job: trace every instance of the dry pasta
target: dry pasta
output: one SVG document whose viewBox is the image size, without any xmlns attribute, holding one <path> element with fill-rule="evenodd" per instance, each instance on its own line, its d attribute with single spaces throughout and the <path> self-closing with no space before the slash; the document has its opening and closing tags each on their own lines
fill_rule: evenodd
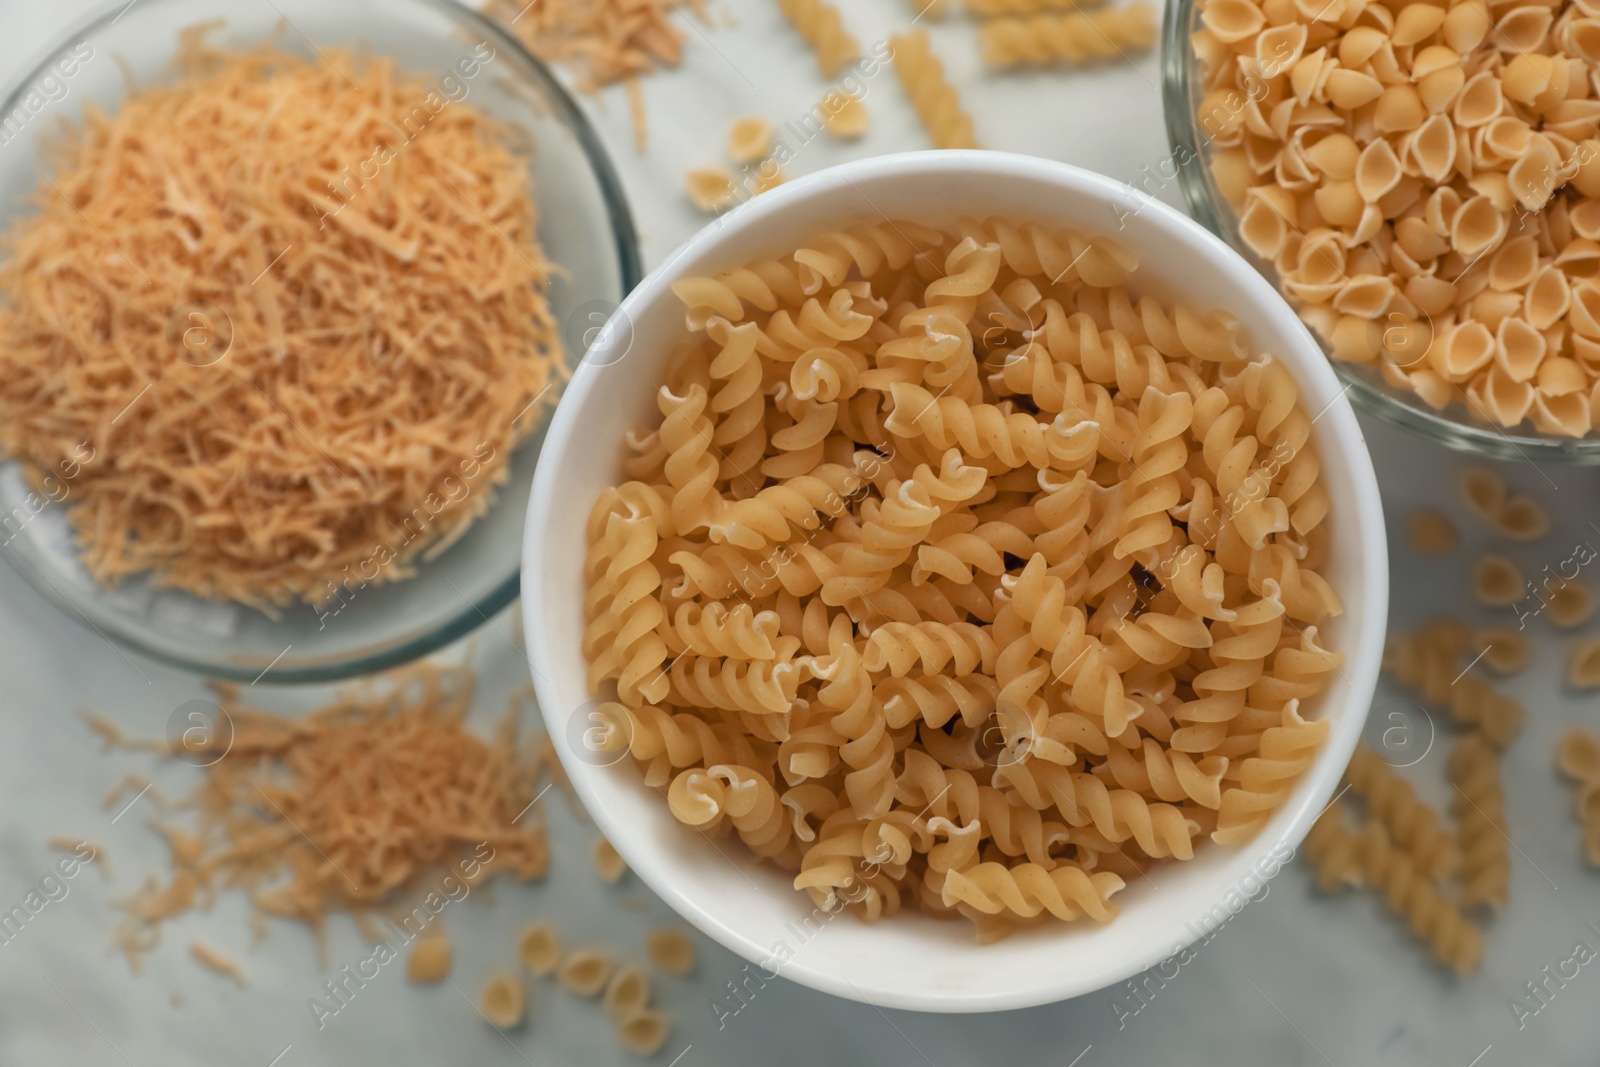
<svg viewBox="0 0 1600 1067">
<path fill-rule="evenodd" d="M 719 164 L 690 169 L 685 176 L 685 188 L 691 200 L 698 209 L 707 213 L 717 213 L 733 205 L 737 196 L 737 181 L 732 172 Z"/>
<path fill-rule="evenodd" d="M 1458 623 L 1433 624 L 1417 634 L 1400 637 L 1392 642 L 1386 654 L 1384 666 L 1403 684 L 1418 689 L 1428 703 L 1448 709 L 1457 723 L 1480 731 L 1497 749 L 1504 750 L 1519 735 L 1527 713 L 1520 703 L 1499 693 L 1488 683 L 1468 670 L 1462 653 L 1471 631 Z"/>
<path fill-rule="evenodd" d="M 1448 774 L 1455 791 L 1453 809 L 1457 817 L 1461 856 L 1460 876 L 1462 887 L 1460 899 L 1463 907 L 1490 905 L 1503 911 L 1509 901 L 1509 866 L 1507 830 L 1504 813 L 1504 797 L 1499 774 L 1499 752 L 1480 734 L 1472 732 L 1453 745 L 1448 762 Z"/>
<path fill-rule="evenodd" d="M 752 163 L 765 159 L 771 151 L 774 141 L 774 130 L 770 121 L 761 117 L 744 117 L 734 121 L 730 129 L 728 147 L 730 158 L 739 163 Z"/>
<path fill-rule="evenodd" d="M 1371 749 L 1361 746 L 1356 751 L 1346 772 L 1346 778 L 1354 792 L 1363 797 L 1372 816 L 1384 826 L 1399 847 L 1407 851 L 1421 870 L 1436 878 L 1452 874 L 1460 861 L 1455 841 L 1445 829 L 1437 813 L 1417 796 L 1413 788 Z"/>
<path fill-rule="evenodd" d="M 1523 496 L 1513 496 L 1507 499 L 1494 521 L 1497 530 L 1508 539 L 1516 541 L 1531 541 L 1539 539 L 1549 532 L 1551 522 L 1547 511 L 1533 499 Z"/>
<path fill-rule="evenodd" d="M 1563 579 L 1544 602 L 1544 611 L 1552 624 L 1561 629 L 1574 629 L 1593 616 L 1596 606 L 1594 594 L 1588 583 L 1579 577 Z"/>
<path fill-rule="evenodd" d="M 1522 631 L 1509 628 L 1497 628 L 1478 633 L 1474 643 L 1484 647 L 1482 662 L 1491 670 L 1501 676 L 1515 675 L 1526 669 L 1532 658 L 1532 647 Z"/>
<path fill-rule="evenodd" d="M 554 973 L 561 964 L 561 950 L 557 934 L 549 922 L 537 922 L 526 927 L 520 935 L 518 943 L 518 953 L 521 964 L 532 974 L 541 976 Z"/>
<path fill-rule="evenodd" d="M 1585 690 L 1600 688 L 1600 638 L 1590 638 L 1579 642 L 1574 646 L 1569 654 L 1566 676 L 1567 684 L 1576 689 Z"/>
<path fill-rule="evenodd" d="M 594 949 L 577 949 L 567 956 L 561 964 L 557 973 L 558 980 L 563 987 L 578 995 L 588 997 L 599 995 L 606 986 L 613 972 L 613 964 L 609 957 Z"/>
<path fill-rule="evenodd" d="M 486 1020 L 499 1029 L 513 1029 L 520 1025 L 524 1017 L 526 1001 L 526 990 L 521 980 L 513 974 L 498 971 L 488 977 L 480 995 L 479 1011 Z"/>
<path fill-rule="evenodd" d="M 1470 466 L 1462 469 L 1460 476 L 1460 488 L 1463 501 L 1474 514 L 1487 522 L 1496 523 L 1508 499 L 1508 490 L 1505 481 L 1497 472 L 1485 467 Z"/>
<path fill-rule="evenodd" d="M 777 0 L 778 7 L 798 32 L 812 47 L 820 70 L 825 77 L 832 78 L 837 76 L 847 64 L 860 57 L 860 46 L 845 28 L 839 10 L 825 0 Z"/>
<path fill-rule="evenodd" d="M 689 974 L 695 967 L 695 952 L 693 942 L 685 932 L 672 928 L 663 928 L 651 931 L 647 937 L 647 950 L 653 965 L 664 973 L 681 976 Z"/>
<path fill-rule="evenodd" d="M 406 980 L 416 983 L 435 983 L 443 980 L 449 975 L 452 959 L 452 947 L 449 938 L 440 931 L 421 938 L 415 942 L 407 956 L 406 965 Z"/>
<path fill-rule="evenodd" d="M 664 1012 L 653 1010 L 643 1010 L 618 1025 L 616 1032 L 620 1043 L 629 1051 L 640 1056 L 651 1056 L 660 1049 L 671 1032 L 671 1022 Z"/>
<path fill-rule="evenodd" d="M 1557 745 L 1557 765 L 1563 773 L 1574 780 L 1576 816 L 1583 831 L 1586 859 L 1592 865 L 1600 868 L 1600 742 L 1591 734 L 1581 729 L 1574 728 L 1565 733 Z"/>
<path fill-rule="evenodd" d="M 992 19 L 979 26 L 980 50 L 985 61 L 996 66 L 1072 64 L 1122 59 L 1147 49 L 1155 42 L 1157 23 L 1153 8 L 1143 0 L 1135 0 L 1125 6 L 1061 15 L 1042 14 L 1026 17 Z"/>
<path fill-rule="evenodd" d="M 232 980 L 240 987 L 244 987 L 248 984 L 242 971 L 236 961 L 198 940 L 189 945 L 190 955 L 201 965 L 214 972 Z"/>
<path fill-rule="evenodd" d="M 1408 534 L 1411 545 L 1421 555 L 1444 555 L 1454 551 L 1458 543 L 1457 533 L 1451 520 L 1444 513 L 1431 509 L 1416 509 L 1410 513 L 1408 524 Z"/>
<path fill-rule="evenodd" d="M 860 98 L 843 92 L 836 91 L 827 95 L 815 111 L 821 114 L 824 128 L 833 136 L 842 140 L 853 140 L 865 135 L 870 122 L 866 107 Z"/>
<path fill-rule="evenodd" d="M 603 997 L 603 1005 L 610 1018 L 619 1023 L 635 1016 L 648 1007 L 651 997 L 651 987 L 648 975 L 640 967 L 629 965 L 618 969 L 608 982 Z"/>
<path fill-rule="evenodd" d="M 1362 831 L 1358 844 L 1367 883 L 1383 894 L 1390 909 L 1406 920 L 1414 935 L 1428 943 L 1437 960 L 1462 975 L 1473 972 L 1481 965 L 1483 952 L 1482 931 L 1464 916 L 1461 909 L 1447 898 L 1432 881 L 1416 868 L 1408 855 L 1392 845 L 1383 826 L 1370 822 Z"/>
<path fill-rule="evenodd" d="M 608 884 L 615 884 L 627 871 L 626 864 L 609 841 L 603 837 L 597 839 L 593 847 L 592 857 L 596 872 L 600 879 Z"/>
<path fill-rule="evenodd" d="M 973 132 L 972 121 L 962 108 L 958 92 L 945 78 L 942 62 L 933 54 L 926 31 L 915 30 L 890 37 L 892 60 L 900 82 L 936 148 L 947 149 L 978 148 Z"/>
<path fill-rule="evenodd" d="M 1428 943 L 1437 960 L 1462 975 L 1480 967 L 1483 953 L 1482 932 L 1440 890 L 1408 853 L 1394 846 L 1385 828 L 1376 821 L 1366 823 L 1357 830 L 1350 830 L 1340 804 L 1336 802 L 1317 820 L 1302 846 L 1314 869 L 1316 884 L 1323 892 L 1338 892 L 1348 887 L 1366 887 L 1382 894 L 1391 912 L 1406 920 L 1414 936 Z"/>
<path fill-rule="evenodd" d="M 964 0 L 965 8 L 973 14 L 983 16 L 1013 16 L 1041 14 L 1053 10 L 1089 9 L 1099 6 L 1106 0 Z"/>
<path fill-rule="evenodd" d="M 1371 5 L 1361 0 L 1332 0 L 1331 4 L 1199 0 L 1200 27 L 1190 38 L 1200 69 L 1199 136 L 1213 147 L 1207 163 L 1223 196 L 1234 206 L 1241 240 L 1275 268 L 1283 291 L 1337 359 L 1354 362 L 1434 408 L 1456 405 L 1477 421 L 1576 438 L 1589 434 L 1600 378 L 1600 288 L 1594 279 L 1594 244 L 1600 232 L 1600 145 L 1592 79 L 1597 46 L 1589 5 L 1575 1 L 1509 8 L 1475 0 L 1447 4 Z"/>
<path fill-rule="evenodd" d="M 1155 861 L 1191 859 L 1201 838 L 1236 845 L 1256 835 L 1314 759 L 1331 725 L 1312 710 L 1342 659 L 1318 631 L 1342 606 L 1319 570 L 1329 555 L 1328 496 L 1294 378 L 1276 358 L 1253 353 L 1226 312 L 1165 304 L 1138 288 L 1137 263 L 1115 241 L 991 218 L 940 230 L 902 220 L 822 234 L 790 255 L 674 284 L 688 324 L 657 395 L 660 422 L 632 436 L 622 484 L 603 490 L 589 515 L 585 649 L 608 752 L 626 747 L 676 819 L 709 836 L 734 835 L 822 906 L 875 919 L 907 907 L 971 920 L 985 940 L 1032 921 L 1109 921 L 1113 895 Z"/>
<path fill-rule="evenodd" d="M 1485 553 L 1474 564 L 1472 579 L 1474 596 L 1482 603 L 1492 606 L 1509 606 L 1521 599 L 1525 591 L 1525 580 L 1522 569 L 1511 559 L 1497 553 Z"/>
</svg>

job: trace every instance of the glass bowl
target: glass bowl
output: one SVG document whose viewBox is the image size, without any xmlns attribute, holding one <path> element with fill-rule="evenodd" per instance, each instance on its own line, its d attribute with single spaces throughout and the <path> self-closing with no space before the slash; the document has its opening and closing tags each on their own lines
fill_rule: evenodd
<svg viewBox="0 0 1600 1067">
<path fill-rule="evenodd" d="M 162 75 L 178 49 L 179 30 L 213 19 L 226 23 L 207 39 L 218 46 L 245 49 L 272 37 L 280 48 L 314 58 L 327 47 L 349 47 L 392 58 L 401 71 L 440 77 L 477 45 L 487 41 L 496 55 L 470 89 L 474 104 L 536 146 L 531 170 L 539 212 L 538 238 L 555 270 L 548 300 L 570 364 L 581 358 L 587 336 L 642 278 L 635 231 L 620 183 L 599 140 L 565 90 L 512 36 L 454 0 L 277 0 L 264 4 L 236 4 L 220 0 L 121 0 L 61 39 L 12 86 L 0 111 L 9 120 L 0 132 L 0 228 L 30 209 L 27 199 L 40 184 L 39 139 L 59 128 L 58 117 L 77 122 L 91 103 L 110 113 L 128 92 L 128 80 L 148 85 Z M 110 589 L 95 581 L 78 560 L 66 516 L 71 491 L 58 503 L 29 492 L 16 462 L 0 464 L 0 552 L 47 599 L 106 639 L 173 665 L 229 680 L 291 682 L 332 681 L 401 664 L 469 633 L 511 602 L 518 593 L 521 538 L 529 490 L 546 428 L 541 424 L 517 449 L 495 501 L 458 541 L 432 559 L 418 558 L 414 578 L 352 589 L 320 612 L 305 603 L 283 607 L 277 619 L 241 604 L 204 600 L 132 579 Z"/>
<path fill-rule="evenodd" d="M 1162 35 L 1162 94 L 1171 155 L 1150 178 L 1163 184 L 1176 176 L 1190 215 L 1229 244 L 1277 286 L 1277 273 L 1239 238 L 1236 212 L 1217 187 L 1210 167 L 1212 146 L 1195 119 L 1203 92 L 1198 61 L 1189 39 L 1200 26 L 1197 0 L 1174 0 L 1166 6 Z M 1329 359 L 1359 410 L 1456 450 L 1507 460 L 1543 460 L 1582 464 L 1600 464 L 1600 435 L 1573 438 L 1543 433 L 1527 423 L 1505 429 L 1474 413 L 1465 401 L 1436 410 L 1411 391 L 1388 384 L 1376 367 L 1335 359 Z M 1386 325 L 1375 319 L 1373 329 L 1381 334 Z"/>
</svg>

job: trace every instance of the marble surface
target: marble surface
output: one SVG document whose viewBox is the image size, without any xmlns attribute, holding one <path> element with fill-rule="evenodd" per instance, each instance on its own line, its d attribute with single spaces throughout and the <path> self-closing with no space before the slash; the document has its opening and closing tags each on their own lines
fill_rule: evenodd
<svg viewBox="0 0 1600 1067">
<path fill-rule="evenodd" d="M 445 918 L 457 951 L 451 986 L 412 987 L 391 964 L 320 1026 L 308 1003 L 330 974 L 371 954 L 348 923 L 334 926 L 325 973 L 306 930 L 280 923 L 254 952 L 242 901 L 224 894 L 212 910 L 173 922 L 139 976 L 109 947 L 116 914 L 109 903 L 167 865 L 163 847 L 149 828 L 155 795 L 102 808 L 105 790 L 127 772 L 147 774 L 174 796 L 194 782 L 191 768 L 98 749 L 77 712 L 93 707 L 140 734 L 160 734 L 177 707 L 206 693 L 201 681 L 116 650 L 42 600 L 8 567 L 0 571 L 0 912 L 22 902 L 59 859 L 44 841 L 61 833 L 99 844 L 112 877 L 84 868 L 0 950 L 0 1064 L 289 1067 L 305 1064 L 599 1064 L 639 1062 L 617 1047 L 600 1004 L 573 1000 L 547 982 L 532 985 L 528 1025 L 504 1036 L 482 1023 L 471 1006 L 488 971 L 511 963 L 514 933 L 538 916 L 556 921 L 568 939 L 642 960 L 646 931 L 673 918 L 631 875 L 616 889 L 597 883 L 587 854 L 595 831 L 552 793 L 543 800 L 556 848 L 550 879 L 532 888 L 496 883 L 451 906 Z M 1011 1061 L 1083 1067 L 1119 1064 L 1470 1065 L 1593 1063 L 1600 966 L 1589 964 L 1518 1016 L 1510 1002 L 1584 944 L 1600 951 L 1600 874 L 1581 865 L 1569 789 L 1552 771 L 1553 743 L 1568 723 L 1598 726 L 1595 703 L 1562 691 L 1561 674 L 1574 637 L 1535 621 L 1536 666 L 1506 687 L 1528 704 L 1531 722 L 1504 762 L 1513 847 L 1512 907 L 1488 925 L 1486 967 L 1466 980 L 1444 975 L 1370 895 L 1315 897 L 1302 862 L 1291 865 L 1258 899 L 1208 939 L 1176 973 L 1148 980 L 1143 1004 L 1123 986 L 1048 1008 L 985 1016 L 933 1017 L 847 1003 L 777 980 L 728 1000 L 743 963 L 698 937 L 699 965 L 691 979 L 659 979 L 657 1000 L 677 1021 L 659 1064 L 966 1064 Z M 767 0 L 712 0 L 713 24 L 692 24 L 683 68 L 648 79 L 649 152 L 637 155 L 621 92 L 583 99 L 622 173 L 652 265 L 703 223 L 681 193 L 686 168 L 720 160 L 728 121 L 744 113 L 770 116 L 793 148 L 792 175 L 925 142 L 891 72 L 866 82 L 872 129 L 857 145 L 796 138 L 783 124 L 805 114 L 825 90 L 808 55 Z M 1155 55 L 1088 73 L 995 76 L 980 69 L 971 24 L 959 18 L 932 26 L 935 48 L 964 92 L 984 146 L 1057 158 L 1140 183 L 1175 204 L 1178 191 L 1159 178 L 1166 153 Z M 1392 529 L 1394 629 L 1445 613 L 1514 626 L 1512 614 L 1473 607 L 1465 580 L 1472 557 L 1495 541 L 1456 506 L 1455 477 L 1464 460 L 1392 429 L 1367 424 Z M 1510 552 L 1532 574 L 1566 559 L 1578 538 L 1594 536 L 1596 471 L 1506 463 L 1503 474 L 1558 515 L 1551 536 Z M 1408 774 L 1431 802 L 1448 803 L 1443 767 L 1451 729 L 1398 692 L 1385 688 L 1374 708 L 1368 739 L 1416 754 Z M 470 659 L 482 674 L 475 718 L 486 723 L 528 679 L 509 612 L 446 654 Z M 0 67 L 10 78 L 85 9 L 77 0 L 0 0 Z M 1422 503 L 1452 511 L 1464 543 L 1453 557 L 1422 561 L 1404 544 L 1404 517 Z M 851 0 L 848 19 L 865 45 L 911 19 L 909 0 Z M 184 947 L 196 938 L 241 959 L 250 983 L 243 989 L 195 966 Z M 317 706 L 327 689 L 253 691 L 263 704 L 289 711 Z"/>
</svg>

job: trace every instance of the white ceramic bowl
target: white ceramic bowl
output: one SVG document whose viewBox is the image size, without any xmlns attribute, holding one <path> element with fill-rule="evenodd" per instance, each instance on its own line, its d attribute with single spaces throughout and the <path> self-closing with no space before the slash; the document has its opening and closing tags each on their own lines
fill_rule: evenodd
<svg viewBox="0 0 1600 1067">
<path fill-rule="evenodd" d="M 1108 178 L 1046 160 L 991 152 L 932 152 L 875 158 L 803 178 L 745 204 L 696 236 L 631 294 L 580 368 L 555 416 L 533 484 L 524 548 L 523 601 L 530 661 L 548 730 L 585 806 L 631 868 L 689 922 L 746 959 L 818 990 L 884 1007 L 947 1012 L 1004 1010 L 1063 1000 L 1114 984 L 1168 958 L 1213 927 L 1278 868 L 1328 802 L 1356 743 L 1376 684 L 1387 612 L 1387 556 L 1381 506 L 1371 462 L 1352 409 L 1319 347 L 1270 284 L 1222 242 L 1173 209 Z M 1279 355 L 1294 373 L 1309 411 L 1331 501 L 1334 553 L 1325 574 L 1343 599 L 1346 613 L 1323 631 L 1348 656 L 1334 683 L 1310 710 L 1335 724 L 1317 760 L 1256 839 L 1240 848 L 1203 844 L 1194 861 L 1158 866 L 1153 881 L 1137 878 L 1116 898 L 1121 914 L 1108 924 L 1046 924 L 985 947 L 973 943 L 970 925 L 905 912 L 871 926 L 843 916 L 804 928 L 811 901 L 790 887 L 790 875 L 757 863 L 734 837 L 714 843 L 672 819 L 662 792 L 645 786 L 631 759 L 601 767 L 582 743 L 592 707 L 581 650 L 585 518 L 602 487 L 618 482 L 627 429 L 652 423 L 665 360 L 683 336 L 682 309 L 669 288 L 674 281 L 781 253 L 826 230 L 887 217 L 940 223 L 965 215 L 1002 215 L 1115 235 L 1140 256 L 1137 284 L 1158 296 L 1231 311 L 1242 320 L 1253 349 Z"/>
</svg>

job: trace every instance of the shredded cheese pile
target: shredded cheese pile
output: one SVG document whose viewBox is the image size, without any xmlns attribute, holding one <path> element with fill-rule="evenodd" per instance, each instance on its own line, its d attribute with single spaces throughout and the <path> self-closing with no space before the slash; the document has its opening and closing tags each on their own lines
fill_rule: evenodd
<svg viewBox="0 0 1600 1067">
<path fill-rule="evenodd" d="M 481 740 L 464 725 L 473 690 L 471 671 L 423 666 L 374 682 L 311 715 L 293 720 L 242 707 L 235 687 L 216 687 L 232 731 L 219 729 L 191 755 L 219 755 L 183 807 L 197 813 L 194 827 L 157 824 L 170 846 L 173 871 L 165 882 L 153 878 L 119 905 L 125 912 L 116 940 L 133 964 L 158 940 L 162 922 L 208 904 L 218 887 L 243 889 L 260 913 L 307 922 L 321 935 L 327 913 L 380 911 L 452 873 L 468 884 L 501 873 L 525 881 L 543 877 L 550 857 L 546 828 L 532 808 L 542 763 L 517 742 L 517 700 L 490 741 Z"/>
<path fill-rule="evenodd" d="M 0 445 L 39 481 L 87 440 L 95 450 L 71 483 L 70 516 L 86 567 L 107 584 L 144 571 L 158 584 L 260 606 L 331 599 L 342 581 L 382 582 L 407 576 L 420 549 L 444 546 L 485 510 L 516 443 L 533 427 L 559 364 L 525 154 L 458 89 L 495 76 L 492 49 L 483 44 L 464 69 L 403 76 L 389 61 L 333 50 L 312 61 L 265 49 L 239 55 L 215 51 L 191 31 L 172 81 L 134 92 L 109 116 L 94 110 L 51 151 L 35 214 L 22 219 L 5 239 L 0 270 Z"/>
</svg>

